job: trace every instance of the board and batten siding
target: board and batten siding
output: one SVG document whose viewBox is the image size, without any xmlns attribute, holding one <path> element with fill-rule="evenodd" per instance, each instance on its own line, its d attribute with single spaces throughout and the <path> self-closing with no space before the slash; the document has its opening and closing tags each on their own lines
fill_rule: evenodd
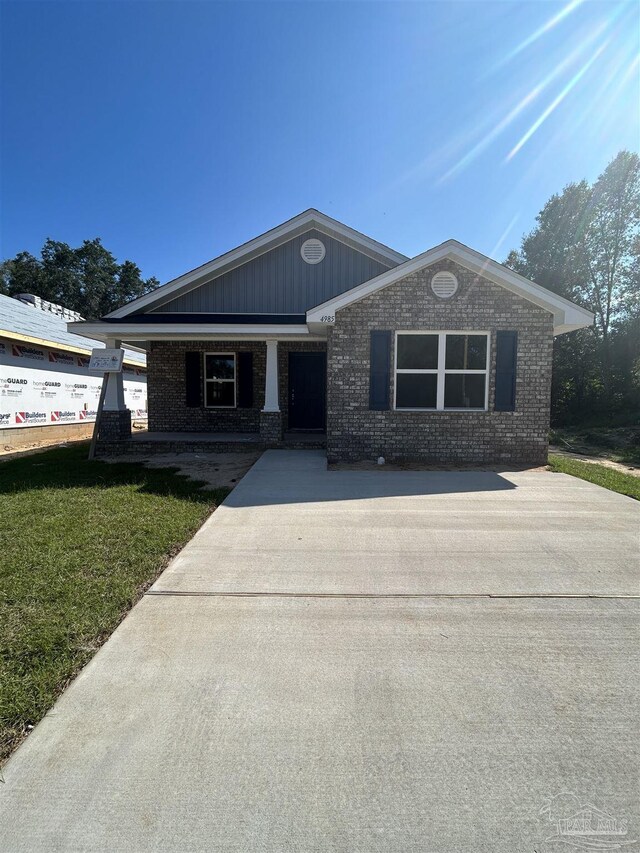
<svg viewBox="0 0 640 853">
<path fill-rule="evenodd" d="M 384 264 L 317 230 L 312 229 L 221 276 L 159 306 L 151 313 L 277 313 L 290 314 L 301 313 L 388 270 L 393 264 Z M 320 263 L 308 264 L 301 258 L 300 249 L 304 241 L 313 238 L 321 240 L 326 247 L 326 255 Z"/>
</svg>

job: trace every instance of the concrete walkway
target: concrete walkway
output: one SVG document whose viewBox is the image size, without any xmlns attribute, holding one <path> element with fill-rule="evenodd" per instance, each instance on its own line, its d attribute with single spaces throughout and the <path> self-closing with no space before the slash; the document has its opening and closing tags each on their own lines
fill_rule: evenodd
<svg viewBox="0 0 640 853">
<path fill-rule="evenodd" d="M 570 477 L 542 472 L 328 472 L 321 453 L 271 451 L 265 454 L 114 634 L 6 766 L 0 792 L 0 851 L 52 851 L 363 851 L 505 853 L 567 849 L 545 807 L 553 797 L 551 818 L 588 804 L 628 822 L 625 842 L 640 839 L 638 800 L 638 599 L 640 506 L 631 500 Z"/>
</svg>

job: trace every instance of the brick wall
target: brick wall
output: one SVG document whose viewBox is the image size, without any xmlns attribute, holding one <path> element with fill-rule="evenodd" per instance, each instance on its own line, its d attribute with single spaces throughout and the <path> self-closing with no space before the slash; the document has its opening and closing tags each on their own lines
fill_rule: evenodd
<svg viewBox="0 0 640 853">
<path fill-rule="evenodd" d="M 418 460 L 445 464 L 520 463 L 542 464 L 546 461 L 549 420 L 553 330 L 552 314 L 450 261 L 439 262 L 337 312 L 335 326 L 328 331 L 328 403 L 327 448 L 329 461 L 350 461 L 384 456 L 388 461 Z M 487 412 L 447 412 L 369 411 L 369 331 L 374 330 L 458 330 L 491 332 L 489 400 Z M 516 385 L 516 412 L 494 412 L 495 370 L 495 331 L 518 330 L 518 355 Z M 438 270 L 451 270 L 460 282 L 457 293 L 450 300 L 437 299 L 430 289 L 431 278 Z M 392 347 L 391 406 L 394 398 L 394 368 Z"/>
<path fill-rule="evenodd" d="M 131 412 L 126 409 L 117 411 L 104 410 L 102 413 L 98 437 L 98 442 L 125 441 L 131 437 Z"/>
<path fill-rule="evenodd" d="M 165 431 L 260 432 L 260 412 L 264 405 L 266 361 L 266 344 L 260 341 L 224 342 L 193 341 L 175 342 L 152 342 L 147 359 L 147 378 L 149 431 Z M 253 351 L 253 407 L 231 409 L 187 408 L 185 400 L 185 355 L 188 351 L 211 352 L 234 352 Z M 325 342 L 280 341 L 278 347 L 279 395 L 283 426 L 286 430 L 288 406 L 288 355 L 290 351 L 314 351 L 327 349 Z"/>
<path fill-rule="evenodd" d="M 260 411 L 264 405 L 266 350 L 265 342 L 172 341 L 168 342 L 152 342 L 147 359 L 148 422 L 150 431 L 165 431 L 258 432 Z M 210 352 L 232 352 L 251 351 L 253 355 L 253 408 L 220 409 L 201 407 L 187 408 L 185 398 L 185 353 L 189 351 Z"/>
</svg>

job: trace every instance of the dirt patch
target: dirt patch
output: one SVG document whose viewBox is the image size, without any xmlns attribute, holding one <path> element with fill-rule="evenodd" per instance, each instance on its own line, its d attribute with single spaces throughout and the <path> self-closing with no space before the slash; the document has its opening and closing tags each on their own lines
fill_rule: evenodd
<svg viewBox="0 0 640 853">
<path fill-rule="evenodd" d="M 262 450 L 243 452 L 197 453 L 193 452 L 156 454 L 152 456 L 131 454 L 101 459 L 106 462 L 141 462 L 149 467 L 158 468 L 176 468 L 184 475 L 193 480 L 199 480 L 214 488 L 222 487 L 233 489 L 262 454 Z"/>
<path fill-rule="evenodd" d="M 50 450 L 58 448 L 62 448 L 84 443 L 88 446 L 90 439 L 83 438 L 72 440 L 63 440 L 51 441 L 43 443 L 35 443 L 17 448 L 0 448 L 0 462 L 5 462 L 14 459 L 41 453 Z"/>
<path fill-rule="evenodd" d="M 567 458 L 573 459 L 592 464 L 596 464 L 633 476 L 640 477 L 640 465 L 633 463 L 618 462 L 599 456 L 595 456 L 572 452 L 556 447 L 550 447 L 550 453 Z"/>
<path fill-rule="evenodd" d="M 550 435 L 550 443 L 557 452 L 563 451 L 575 455 L 581 454 L 588 459 L 605 459 L 622 464 L 628 463 L 630 467 L 636 468 L 640 467 L 640 416 L 634 416 L 639 422 L 633 426 L 621 427 L 592 427 L 556 429 L 552 429 Z"/>
<path fill-rule="evenodd" d="M 84 426 L 80 424 L 73 424 L 55 425 L 43 427 L 34 427 L 16 430 L 11 429 L 1 430 L 0 441 L 0 461 L 3 461 L 59 447 L 65 447 L 91 440 L 94 426 L 90 423 Z M 137 433 L 146 430 L 146 422 L 134 421 L 132 425 L 132 430 Z M 16 439 L 13 433 L 21 433 L 20 437 Z"/>
</svg>

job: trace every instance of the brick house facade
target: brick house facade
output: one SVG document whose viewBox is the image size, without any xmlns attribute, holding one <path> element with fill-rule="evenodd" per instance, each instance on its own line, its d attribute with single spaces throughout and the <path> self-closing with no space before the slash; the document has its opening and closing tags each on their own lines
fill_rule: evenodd
<svg viewBox="0 0 640 853">
<path fill-rule="evenodd" d="M 200 446 L 207 436 L 216 441 L 246 436 L 265 447 L 287 446 L 305 433 L 325 443 L 330 462 L 384 458 L 390 461 L 422 461 L 434 464 L 543 464 L 546 460 L 549 423 L 553 336 L 590 325 L 594 317 L 588 312 L 452 239 L 411 259 L 312 209 L 285 223 L 113 312 L 101 321 L 71 324 L 71 330 L 104 340 L 111 347 L 127 341 L 147 349 L 149 429 L 156 437 L 176 433 Z M 117 374 L 108 374 L 105 451 L 125 442 L 127 432 Z"/>
<path fill-rule="evenodd" d="M 346 461 L 383 456 L 390 461 L 422 460 L 440 464 L 519 462 L 542 464 L 547 460 L 553 332 L 550 313 L 448 260 L 420 271 L 337 312 L 328 340 L 328 389 L 327 450 L 330 461 Z M 369 411 L 370 332 L 375 329 L 406 330 L 487 330 L 490 334 L 488 410 L 463 412 L 429 411 Z M 495 386 L 496 330 L 511 329 L 518 331 L 518 347 L 515 411 L 495 412 Z M 453 271 L 460 285 L 455 295 L 445 303 L 432 293 L 428 282 L 439 269 Z M 394 351 L 392 347 L 390 399 L 394 399 Z"/>
</svg>

